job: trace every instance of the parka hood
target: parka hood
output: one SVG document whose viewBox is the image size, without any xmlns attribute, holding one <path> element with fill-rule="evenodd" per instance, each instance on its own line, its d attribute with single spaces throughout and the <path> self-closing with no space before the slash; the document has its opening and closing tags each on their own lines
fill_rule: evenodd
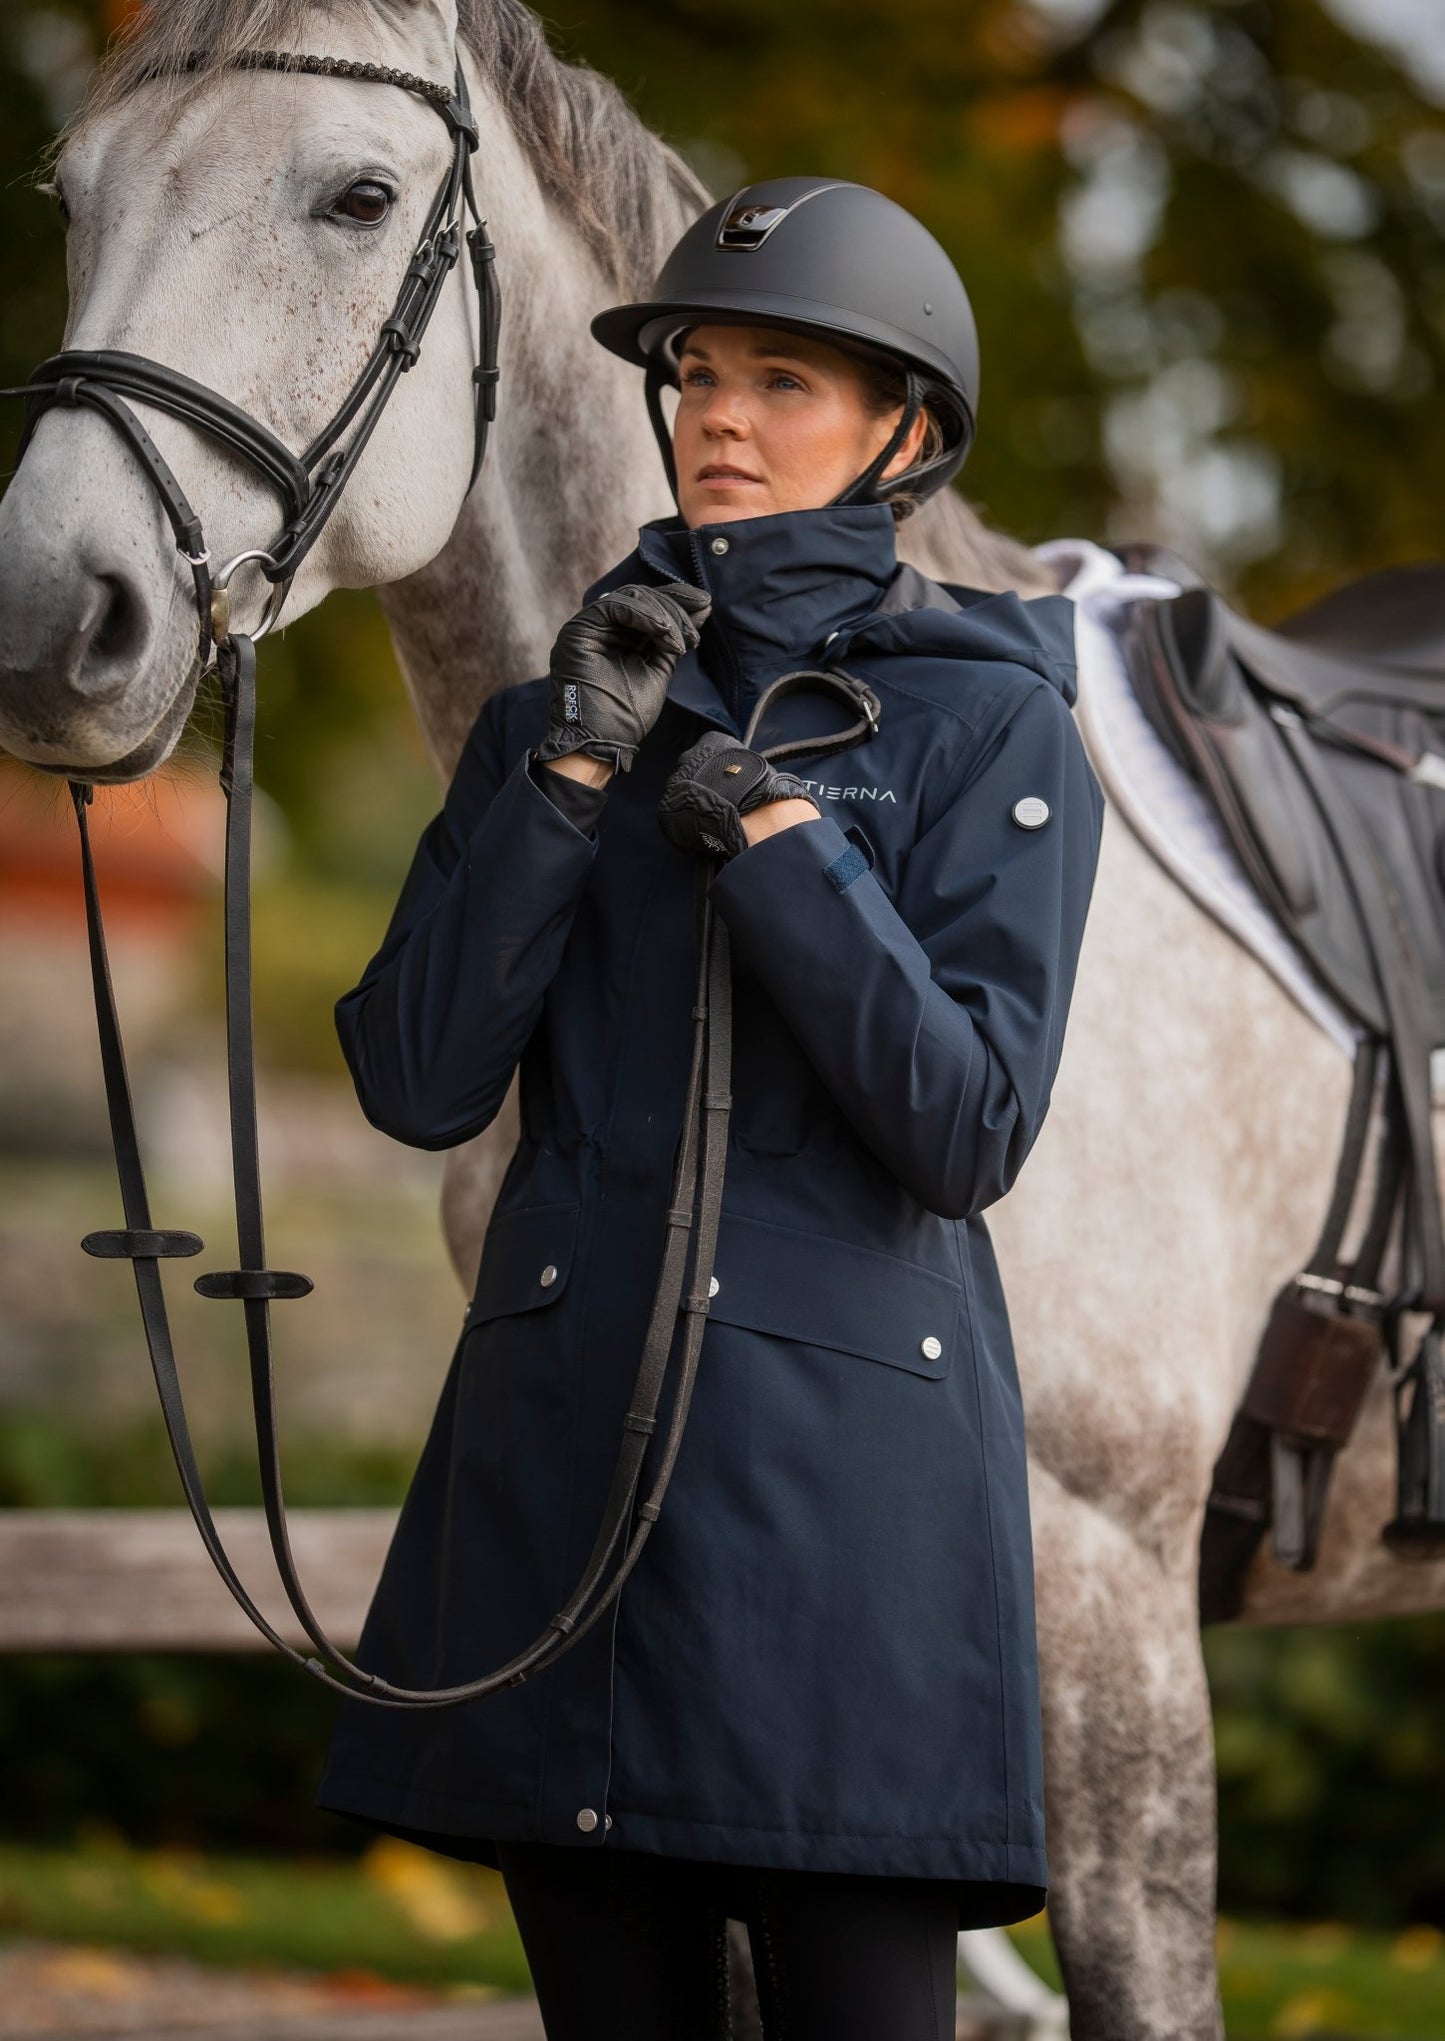
<svg viewBox="0 0 1445 2041">
<path fill-rule="evenodd" d="M 1077 696 L 1073 601 L 1062 594 L 1023 599 L 1015 590 L 982 591 L 960 585 L 935 583 L 907 564 L 901 565 L 880 611 L 841 632 L 829 652 L 835 661 L 854 649 L 976 661 L 1010 661 L 1033 669 L 1056 687 L 1071 707 Z"/>
</svg>

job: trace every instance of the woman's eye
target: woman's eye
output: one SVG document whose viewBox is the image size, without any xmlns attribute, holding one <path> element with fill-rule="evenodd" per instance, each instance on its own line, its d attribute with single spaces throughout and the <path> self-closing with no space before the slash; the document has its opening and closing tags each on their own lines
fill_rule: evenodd
<svg viewBox="0 0 1445 2041">
<path fill-rule="evenodd" d="M 770 380 L 772 385 L 792 389 L 799 389 L 803 387 L 799 379 L 786 372 L 776 372 Z"/>
<path fill-rule="evenodd" d="M 356 182 L 334 202 L 330 210 L 332 217 L 346 219 L 369 226 L 380 224 L 385 218 L 393 202 L 394 194 L 385 186 L 374 180 L 364 179 Z"/>
</svg>

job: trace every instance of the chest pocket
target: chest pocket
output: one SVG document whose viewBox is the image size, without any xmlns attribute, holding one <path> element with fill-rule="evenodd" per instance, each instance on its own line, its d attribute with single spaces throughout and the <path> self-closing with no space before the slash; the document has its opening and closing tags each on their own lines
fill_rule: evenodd
<svg viewBox="0 0 1445 2041">
<path fill-rule="evenodd" d="M 708 1306 L 712 1319 L 855 1355 L 937 1380 L 948 1373 L 960 1340 L 968 1336 L 961 1281 L 914 1262 L 845 1240 L 725 1213 L 720 1223 L 714 1274 L 718 1287 Z"/>
</svg>

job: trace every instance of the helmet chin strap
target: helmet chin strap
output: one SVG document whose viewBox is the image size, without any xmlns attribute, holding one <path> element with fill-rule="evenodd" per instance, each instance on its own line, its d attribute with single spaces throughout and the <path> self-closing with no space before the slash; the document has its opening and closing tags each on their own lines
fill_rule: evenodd
<svg viewBox="0 0 1445 2041">
<path fill-rule="evenodd" d="M 670 380 L 660 361 L 654 356 L 648 360 L 645 373 L 645 396 L 649 417 L 676 507 L 681 515 L 676 463 L 672 437 L 662 408 L 661 393 Z"/>
<path fill-rule="evenodd" d="M 889 440 L 875 458 L 852 483 L 830 500 L 830 506 L 885 502 L 888 498 L 874 487 L 889 463 L 901 447 L 922 407 L 923 383 L 917 372 L 911 366 L 906 369 L 906 399 L 900 420 Z"/>
<path fill-rule="evenodd" d="M 875 459 L 843 490 L 833 497 L 825 507 L 886 502 L 888 495 L 879 493 L 875 487 L 884 469 L 901 447 L 921 409 L 924 389 L 922 377 L 911 367 L 906 368 L 906 400 L 898 425 Z M 672 438 L 662 406 L 661 393 L 671 380 L 660 360 L 655 356 L 648 361 L 645 373 L 645 394 L 647 410 L 676 507 L 681 515 L 677 468 Z"/>
</svg>

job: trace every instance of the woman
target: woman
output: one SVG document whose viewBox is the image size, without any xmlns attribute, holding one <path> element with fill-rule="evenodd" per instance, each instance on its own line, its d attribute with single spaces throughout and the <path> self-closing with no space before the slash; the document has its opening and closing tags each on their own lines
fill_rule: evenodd
<svg viewBox="0 0 1445 2041">
<path fill-rule="evenodd" d="M 746 1919 L 769 2041 L 939 2041 L 953 2033 L 955 1932 L 1035 1913 L 1046 1888 L 1025 1441 L 1005 1304 L 983 1214 L 1012 1185 L 1042 1124 L 1059 1055 L 1099 844 L 1103 801 L 1072 720 L 1071 605 L 939 586 L 896 562 L 896 519 L 958 469 L 972 438 L 978 356 L 966 292 L 940 246 L 900 207 L 857 185 L 794 177 L 751 187 L 688 229 L 645 302 L 599 315 L 595 336 L 647 370 L 648 398 L 681 515 L 652 523 L 559 635 L 549 675 L 488 700 L 413 865 L 382 947 L 336 1016 L 364 1112 L 401 1141 L 444 1148 L 489 1125 L 519 1064 L 522 1132 L 497 1198 L 465 1327 L 362 1640 L 361 1663 L 396 1682 L 441 1685 L 487 1672 L 536 1638 L 580 1577 L 603 1512 L 660 1256 L 692 1045 L 698 859 L 732 952 L 732 1108 L 718 1245 L 697 1382 L 664 1511 L 606 1618 L 539 1675 L 460 1707 L 405 1716 L 343 1703 L 320 1803 L 504 1873 L 552 2041 L 713 2041 L 727 2032 L 726 1918 Z M 823 677 L 769 700 L 751 746 L 742 741 L 761 689 L 800 669 Z M 837 749 L 847 710 L 828 681 L 873 704 L 862 741 Z M 760 753 L 807 743 L 781 772 Z M 670 434 L 659 393 L 680 390 Z"/>
</svg>

